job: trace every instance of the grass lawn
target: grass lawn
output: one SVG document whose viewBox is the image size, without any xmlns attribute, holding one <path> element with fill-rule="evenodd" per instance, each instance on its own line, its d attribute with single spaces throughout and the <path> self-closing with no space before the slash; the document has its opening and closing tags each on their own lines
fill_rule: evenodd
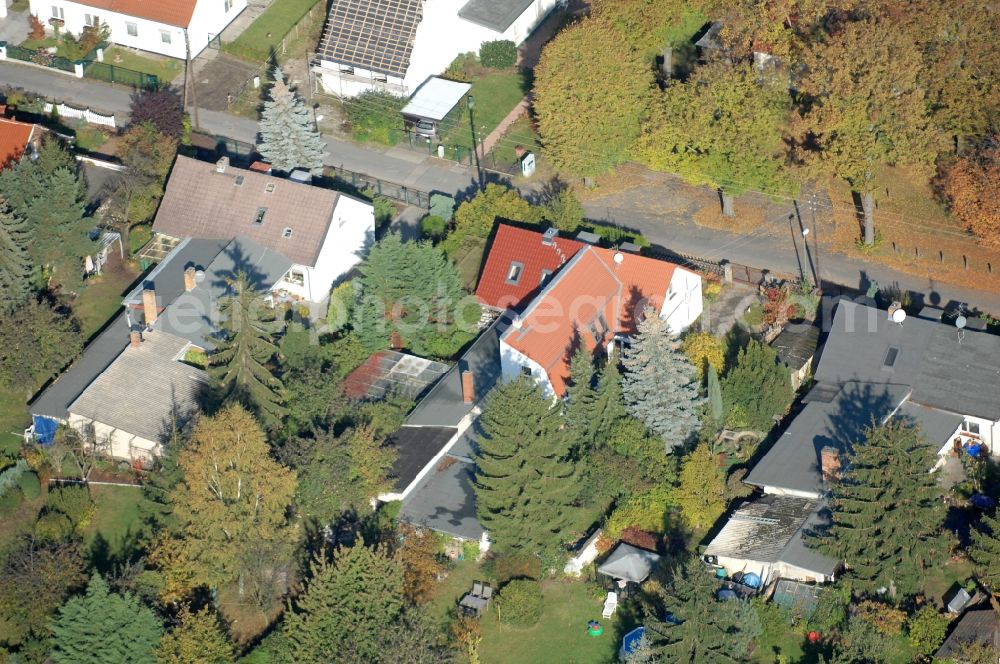
<svg viewBox="0 0 1000 664">
<path fill-rule="evenodd" d="M 540 662 L 559 662 L 563 664 L 605 664 L 616 660 L 621 637 L 625 631 L 618 613 L 609 620 L 601 617 L 603 601 L 592 596 L 592 586 L 580 581 L 548 581 L 543 583 L 543 612 L 539 623 L 528 629 L 520 629 L 498 624 L 496 602 L 481 619 L 482 635 L 480 654 L 483 664 L 534 664 Z M 588 636 L 587 623 L 591 620 L 599 620 L 604 627 L 604 633 L 598 637 Z"/>
<path fill-rule="evenodd" d="M 474 118 L 478 141 L 480 132 L 483 140 L 506 117 L 525 94 L 523 75 L 516 71 L 497 71 L 473 79 L 470 93 L 475 99 Z M 463 146 L 467 152 L 471 147 L 471 135 L 468 109 L 465 103 L 460 102 L 446 117 L 441 124 L 443 128 L 441 142 L 447 146 Z"/>
<path fill-rule="evenodd" d="M 235 41 L 223 44 L 223 51 L 249 61 L 260 62 L 270 57 L 272 49 L 276 48 L 284 37 L 312 7 L 316 5 L 317 0 L 275 0 Z"/>
<path fill-rule="evenodd" d="M 25 395 L 19 390 L 9 390 L 0 386 L 0 451 L 6 454 L 15 454 L 20 447 L 22 440 L 20 434 L 31 423 L 26 407 Z"/>
<path fill-rule="evenodd" d="M 471 292 L 475 290 L 487 240 L 480 238 L 467 237 L 461 247 L 452 258 L 458 268 L 463 286 Z"/>
<path fill-rule="evenodd" d="M 134 552 L 145 535 L 147 527 L 142 521 L 140 507 L 146 500 L 140 487 L 127 487 L 91 485 L 90 491 L 96 507 L 92 520 L 84 532 L 85 549 L 90 551 L 95 565 L 101 567 L 110 562 L 128 559 Z"/>
<path fill-rule="evenodd" d="M 484 161 L 485 166 L 502 170 L 506 170 L 519 162 L 515 149 L 519 145 L 534 153 L 537 159 L 541 154 L 541 141 L 537 133 L 533 129 L 529 117 L 523 116 L 512 125 L 504 136 L 487 156 Z"/>
<path fill-rule="evenodd" d="M 161 86 L 168 84 L 182 72 L 182 64 L 180 60 L 164 57 L 156 57 L 137 55 L 131 50 L 118 47 L 111 47 L 105 52 L 104 63 L 114 66 L 154 75 L 157 77 Z M 121 62 L 115 61 L 120 56 Z"/>
<path fill-rule="evenodd" d="M 448 571 L 448 576 L 441 581 L 432 599 L 426 607 L 429 614 L 443 624 L 448 620 L 463 595 L 471 590 L 473 582 L 483 578 L 479 565 L 473 559 L 457 562 L 454 567 Z"/>
<path fill-rule="evenodd" d="M 130 287 L 140 274 L 134 263 L 121 263 L 117 256 L 105 266 L 104 273 L 87 281 L 87 285 L 72 304 L 74 314 L 79 321 L 84 335 L 88 339 L 104 325 L 120 308 L 123 295 Z"/>
</svg>

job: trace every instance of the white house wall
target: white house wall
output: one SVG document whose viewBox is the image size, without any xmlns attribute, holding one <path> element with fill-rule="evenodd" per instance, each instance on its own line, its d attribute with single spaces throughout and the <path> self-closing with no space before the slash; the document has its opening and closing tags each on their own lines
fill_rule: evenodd
<svg viewBox="0 0 1000 664">
<path fill-rule="evenodd" d="M 764 585 L 777 578 L 789 579 L 809 583 L 822 583 L 833 581 L 833 577 L 827 576 L 822 573 L 787 564 L 781 561 L 771 562 L 765 562 L 729 557 L 718 557 L 717 564 L 726 570 L 727 576 L 731 576 L 738 572 L 759 574 Z"/>
<path fill-rule="evenodd" d="M 69 413 L 68 424 L 79 432 L 83 433 L 91 426 L 95 439 L 99 445 L 100 450 L 116 459 L 125 460 L 141 459 L 147 461 L 160 455 L 161 447 L 159 443 L 135 435 L 125 431 L 74 413 Z M 110 448 L 104 444 L 110 442 Z"/>
<path fill-rule="evenodd" d="M 349 66 L 325 60 L 321 60 L 318 72 L 320 82 L 326 92 L 341 97 L 353 97 L 371 89 L 382 89 L 400 96 L 408 96 L 409 92 L 405 91 L 403 78 L 387 75 L 384 83 L 375 80 L 376 74 L 368 70 L 358 67 L 351 67 L 352 73 L 343 73 L 340 68 Z"/>
<path fill-rule="evenodd" d="M 371 203 L 341 195 L 338 199 L 332 215 L 331 223 L 315 266 L 293 266 L 291 270 L 304 273 L 304 283 L 300 285 L 284 280 L 276 287 L 311 302 L 321 302 L 326 299 L 334 282 L 363 260 L 365 252 L 374 239 L 374 211 Z"/>
<path fill-rule="evenodd" d="M 86 26 L 86 15 L 95 16 L 110 29 L 110 41 L 121 46 L 138 49 L 184 60 L 186 56 L 185 36 L 182 28 L 64 0 L 29 0 L 30 13 L 37 14 L 49 32 L 53 31 L 48 20 L 54 17 L 53 7 L 61 8 L 65 25 L 60 29 L 78 36 Z M 195 57 L 206 47 L 210 38 L 220 33 L 246 6 L 246 0 L 232 0 L 232 5 L 227 13 L 224 0 L 200 0 L 196 5 L 188 31 L 191 47 L 191 56 Z M 128 22 L 136 25 L 136 37 L 128 33 Z M 170 43 L 164 43 L 160 31 L 170 33 Z"/>
<path fill-rule="evenodd" d="M 502 377 L 506 381 L 511 381 L 523 374 L 522 368 L 530 369 L 532 378 L 542 387 L 546 396 L 554 396 L 554 391 L 546 371 L 542 366 L 501 339 L 500 344 L 500 353 Z"/>
<path fill-rule="evenodd" d="M 667 296 L 664 301 L 660 316 L 667 322 L 669 331 L 673 334 L 678 334 L 687 328 L 702 314 L 703 303 L 701 277 L 697 274 L 683 268 L 677 267 L 672 274 Z"/>
</svg>

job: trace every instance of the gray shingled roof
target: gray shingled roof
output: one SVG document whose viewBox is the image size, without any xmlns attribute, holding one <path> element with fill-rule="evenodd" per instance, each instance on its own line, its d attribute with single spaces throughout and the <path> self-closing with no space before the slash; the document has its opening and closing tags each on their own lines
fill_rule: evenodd
<svg viewBox="0 0 1000 664">
<path fill-rule="evenodd" d="M 314 267 L 329 230 L 338 198 L 338 192 L 244 169 L 228 166 L 223 173 L 218 173 L 215 165 L 179 155 L 174 164 L 153 224 L 153 231 L 177 238 L 219 239 L 228 241 L 240 234 L 287 257 L 297 264 Z M 255 223 L 260 210 L 264 210 L 261 223 Z M 285 237 L 285 228 L 292 228 L 291 236 Z"/>
<path fill-rule="evenodd" d="M 533 4 L 533 0 L 469 0 L 458 12 L 459 17 L 490 29 L 499 33 L 505 32 L 524 11 Z"/>
<path fill-rule="evenodd" d="M 903 404 L 897 416 L 908 420 L 912 423 L 918 425 L 927 442 L 939 449 L 944 443 L 948 442 L 950 437 L 954 435 L 964 420 L 962 416 L 909 402 Z"/>
<path fill-rule="evenodd" d="M 316 53 L 322 59 L 399 77 L 404 77 L 408 68 L 417 28 L 422 18 L 422 0 L 332 0 L 327 22 Z"/>
<path fill-rule="evenodd" d="M 815 379 L 820 382 L 835 383 L 853 381 L 912 385 L 912 401 L 925 406 L 995 420 L 1000 419 L 1000 362 L 1000 336 L 968 329 L 960 336 L 958 330 L 949 323 L 910 317 L 901 325 L 892 322 L 884 311 L 842 299 L 837 307 L 829 334 L 821 353 Z M 899 349 L 894 366 L 889 368 L 884 365 L 890 347 Z"/>
<path fill-rule="evenodd" d="M 397 451 L 397 456 L 390 473 L 397 491 L 404 491 L 424 468 L 458 432 L 456 428 L 425 426 L 418 427 L 403 426 L 389 437 L 386 444 Z"/>
<path fill-rule="evenodd" d="M 797 371 L 812 361 L 817 349 L 820 333 L 819 326 L 810 324 L 789 324 L 770 344 L 777 353 L 779 360 L 791 369 Z"/>
<path fill-rule="evenodd" d="M 292 264 L 288 258 L 245 237 L 239 236 L 228 243 L 206 268 L 204 280 L 189 292 L 181 292 L 159 315 L 154 327 L 190 341 L 203 348 L 210 349 L 214 347 L 213 338 L 219 331 L 220 318 L 219 309 L 220 303 L 232 293 L 228 282 L 242 272 L 246 275 L 255 290 L 266 291 L 276 284 L 290 268 Z"/>
<path fill-rule="evenodd" d="M 935 655 L 935 660 L 942 660 L 962 654 L 963 646 L 970 644 L 991 644 L 996 653 L 1000 653 L 1000 629 L 996 615 L 992 608 L 969 610 L 965 613 Z"/>
<path fill-rule="evenodd" d="M 819 466 L 820 451 L 829 445 L 845 452 L 855 443 L 863 439 L 864 429 L 874 422 L 880 423 L 894 411 L 910 392 L 909 386 L 849 382 L 845 384 L 830 401 L 810 400 L 790 424 L 768 452 L 749 473 L 745 480 L 748 484 L 819 494 L 824 487 Z M 826 399 L 829 395 L 828 386 L 816 386 Z"/>
<path fill-rule="evenodd" d="M 177 359 L 188 345 L 188 341 L 162 332 L 146 333 L 139 348 L 127 347 L 104 372 L 97 377 L 69 407 L 69 412 L 152 441 L 162 441 L 175 421 L 182 426 L 197 409 L 207 379 L 203 371 L 181 362 Z"/>
<path fill-rule="evenodd" d="M 731 515 L 722 529 L 709 544 L 703 554 L 766 563 L 780 562 L 825 575 L 833 575 L 838 563 L 806 547 L 803 535 L 826 521 L 821 514 L 823 507 L 820 502 L 791 496 L 766 495 L 743 505 Z"/>
<path fill-rule="evenodd" d="M 473 485 L 474 465 L 460 460 L 450 455 L 446 455 L 402 502 L 399 518 L 411 523 L 425 526 L 444 533 L 470 540 L 478 540 L 484 531 L 477 518 Z"/>
</svg>

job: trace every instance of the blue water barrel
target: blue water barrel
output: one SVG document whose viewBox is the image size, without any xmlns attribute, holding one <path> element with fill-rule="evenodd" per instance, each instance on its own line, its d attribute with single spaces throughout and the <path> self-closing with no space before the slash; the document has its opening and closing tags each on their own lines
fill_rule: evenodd
<svg viewBox="0 0 1000 664">
<path fill-rule="evenodd" d="M 755 573 L 751 572 L 744 575 L 742 579 L 742 583 L 747 586 L 751 588 L 759 588 L 761 584 L 761 579 L 759 575 Z"/>
</svg>

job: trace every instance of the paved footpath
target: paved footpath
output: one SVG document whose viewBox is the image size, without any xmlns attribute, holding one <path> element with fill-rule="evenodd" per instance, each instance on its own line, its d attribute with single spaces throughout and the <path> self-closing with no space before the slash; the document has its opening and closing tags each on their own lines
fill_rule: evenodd
<svg viewBox="0 0 1000 664">
<path fill-rule="evenodd" d="M 623 209 L 591 204 L 584 207 L 589 219 L 606 220 L 639 230 L 654 243 L 674 251 L 714 260 L 722 259 L 797 275 L 800 261 L 789 246 L 764 233 L 744 235 L 699 227 L 680 209 L 677 214 L 651 214 L 638 209 Z M 348 141 L 327 137 L 329 151 L 327 163 L 425 191 L 437 191 L 454 194 L 474 191 L 475 177 L 467 167 L 397 147 L 380 151 L 363 147 Z M 872 279 L 885 286 L 895 283 L 923 296 L 925 302 L 942 305 L 962 303 L 1000 316 L 1000 294 L 944 284 L 837 254 L 820 254 L 819 270 L 822 281 L 864 291 Z M 123 122 L 127 120 L 131 90 L 35 67 L 0 61 L 0 83 L 32 91 L 52 99 L 116 114 Z M 200 111 L 199 116 L 201 128 L 215 134 L 250 143 L 255 142 L 257 125 L 254 121 L 220 112 Z M 669 204 L 671 192 L 664 190 L 662 199 Z"/>
</svg>

